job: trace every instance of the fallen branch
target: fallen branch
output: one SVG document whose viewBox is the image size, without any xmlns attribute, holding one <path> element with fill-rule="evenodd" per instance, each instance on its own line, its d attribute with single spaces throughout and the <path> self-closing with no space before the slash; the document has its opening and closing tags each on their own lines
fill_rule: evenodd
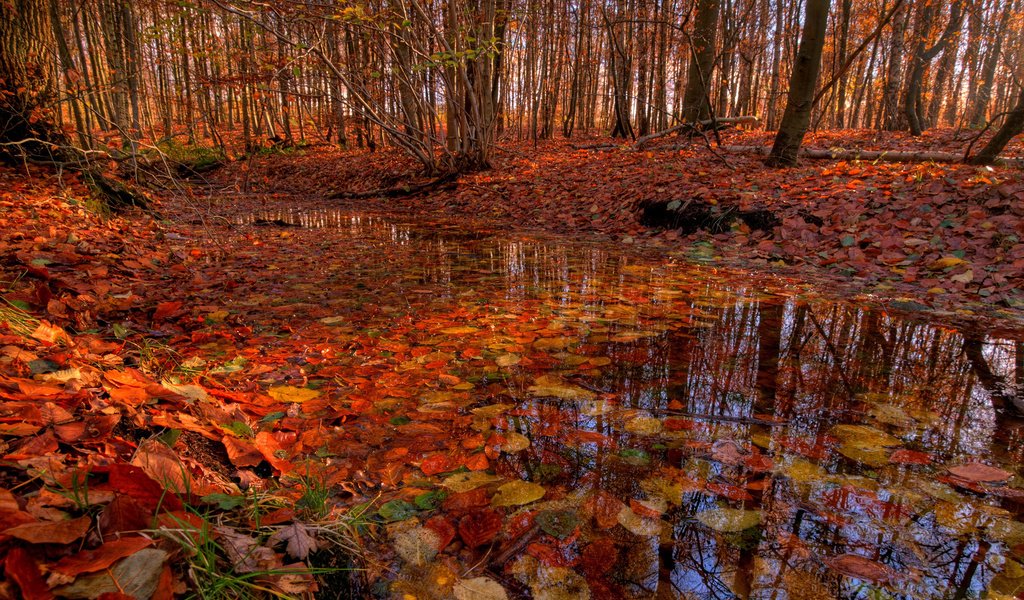
<svg viewBox="0 0 1024 600">
<path fill-rule="evenodd" d="M 798 157 L 817 160 L 837 160 L 850 161 L 857 160 L 873 162 L 916 163 L 930 162 L 941 163 L 962 163 L 962 155 L 945 152 L 921 151 L 873 151 L 867 150 L 825 149 L 801 148 L 798 153 Z M 726 146 L 722 149 L 732 153 L 750 153 L 762 156 L 768 156 L 772 148 L 765 146 Z M 1024 166 L 1024 159 L 1012 158 L 1000 158 L 994 164 L 1002 166 Z"/>
<path fill-rule="evenodd" d="M 381 197 L 386 198 L 397 198 L 417 195 L 456 181 L 459 176 L 459 172 L 452 172 L 421 184 L 398 186 L 361 192 L 338 191 L 327 196 L 328 199 L 364 199 Z"/>
<path fill-rule="evenodd" d="M 691 130 L 699 132 L 711 128 L 717 128 L 721 126 L 731 126 L 743 124 L 755 124 L 759 122 L 758 117 L 750 115 L 736 117 L 711 119 L 700 121 L 696 123 L 683 123 L 658 132 L 649 134 L 638 139 L 633 148 L 639 150 L 643 149 L 649 142 L 682 131 Z"/>
</svg>

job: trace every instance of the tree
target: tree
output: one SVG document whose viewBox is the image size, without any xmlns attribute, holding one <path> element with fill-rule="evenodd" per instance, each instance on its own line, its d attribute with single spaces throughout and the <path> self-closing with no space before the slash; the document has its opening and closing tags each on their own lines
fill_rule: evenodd
<svg viewBox="0 0 1024 600">
<path fill-rule="evenodd" d="M 709 93 L 713 67 L 715 59 L 716 39 L 720 9 L 720 0 L 698 0 L 694 32 L 691 37 L 690 52 L 691 56 L 687 73 L 687 80 L 683 97 L 683 119 L 689 123 L 696 123 L 710 117 Z"/>
<path fill-rule="evenodd" d="M 46 26 L 47 16 L 41 3 L 35 0 L 14 0 L 0 3 L 0 145 L 0 156 L 9 162 L 17 162 L 24 159 L 50 162 L 61 159 L 61 148 L 66 142 L 65 137 L 53 121 L 52 105 L 54 94 L 50 65 L 45 59 L 48 39 Z"/>
<path fill-rule="evenodd" d="M 1007 114 L 1005 120 L 1000 128 L 983 149 L 976 155 L 966 161 L 971 164 L 986 165 L 994 163 L 999 155 L 1011 139 L 1024 132 L 1024 88 L 1021 88 L 1016 106 Z"/>
<path fill-rule="evenodd" d="M 922 89 L 925 70 L 932 60 L 947 46 L 961 24 L 962 0 L 953 0 L 950 10 L 949 23 L 935 44 L 929 48 L 927 34 L 932 24 L 937 8 L 937 1 L 926 0 L 919 15 L 919 22 L 916 34 L 918 39 L 911 62 L 904 99 L 904 111 L 911 135 L 920 137 L 925 126 L 923 122 Z"/>
<path fill-rule="evenodd" d="M 770 166 L 789 166 L 796 164 L 798 152 L 810 123 L 815 90 L 820 72 L 822 51 L 824 46 L 830 4 L 830 0 L 807 0 L 804 18 L 804 24 L 799 48 L 791 77 L 786 109 L 770 155 L 766 162 Z"/>
</svg>

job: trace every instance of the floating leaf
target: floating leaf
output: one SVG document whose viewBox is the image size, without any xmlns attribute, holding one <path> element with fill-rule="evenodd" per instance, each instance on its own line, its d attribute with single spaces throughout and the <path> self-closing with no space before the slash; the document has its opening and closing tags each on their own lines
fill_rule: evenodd
<svg viewBox="0 0 1024 600">
<path fill-rule="evenodd" d="M 284 385 L 270 388 L 267 393 L 273 398 L 279 402 L 288 403 L 302 403 L 320 396 L 321 391 L 308 388 Z"/>
<path fill-rule="evenodd" d="M 457 600 L 507 600 L 508 596 L 503 587 L 495 581 L 487 577 L 478 577 L 470 579 L 457 581 L 454 587 L 453 592 Z"/>
<path fill-rule="evenodd" d="M 493 506 L 500 507 L 525 505 L 540 499 L 545 495 L 546 491 L 544 487 L 535 483 L 520 480 L 516 480 L 505 484 L 499 487 L 491 502 Z"/>
<path fill-rule="evenodd" d="M 550 397 L 573 401 L 580 401 L 591 400 L 597 397 L 595 393 L 578 386 L 565 384 L 561 385 L 535 385 L 528 388 L 529 393 L 535 397 Z"/>
<path fill-rule="evenodd" d="M 521 361 L 521 357 L 517 354 L 511 353 L 507 353 L 497 357 L 494 362 L 500 367 L 506 368 L 517 364 Z"/>
<path fill-rule="evenodd" d="M 531 443 L 530 439 L 520 433 L 514 432 L 509 432 L 504 434 L 505 440 L 501 445 L 501 450 L 505 452 L 512 453 L 519 452 L 530 447 Z"/>
<path fill-rule="evenodd" d="M 881 467 L 889 463 L 889 457 L 888 453 L 884 448 L 876 447 L 863 447 L 858 445 L 845 443 L 837 450 L 843 455 L 850 459 L 874 468 Z"/>
<path fill-rule="evenodd" d="M 662 432 L 662 420 L 651 417 L 637 417 L 625 423 L 624 428 L 628 433 L 651 435 Z"/>
<path fill-rule="evenodd" d="M 455 326 L 446 328 L 440 330 L 440 332 L 446 335 L 464 335 L 478 332 L 480 330 L 478 328 L 469 326 Z"/>
<path fill-rule="evenodd" d="M 458 530 L 460 536 L 468 548 L 475 548 L 491 542 L 500 530 L 503 520 L 501 514 L 493 510 L 480 510 L 466 515 L 459 521 Z"/>
<path fill-rule="evenodd" d="M 715 508 L 697 514 L 696 519 L 709 528 L 719 532 L 739 532 L 759 525 L 762 515 L 757 511 L 727 508 Z"/>
<path fill-rule="evenodd" d="M 1006 481 L 1012 477 L 1012 473 L 1005 470 L 978 462 L 971 462 L 963 465 L 947 468 L 948 472 L 959 479 L 979 483 L 993 483 Z"/>
<path fill-rule="evenodd" d="M 883 447 L 891 447 L 898 446 L 902 444 L 900 440 L 882 431 L 868 426 L 847 424 L 841 424 L 833 427 L 830 432 L 834 436 L 840 438 L 846 445 L 860 448 Z"/>
<path fill-rule="evenodd" d="M 660 535 L 662 528 L 662 520 L 650 518 L 637 515 L 630 507 L 626 506 L 620 510 L 617 516 L 617 520 L 619 524 L 632 533 L 639 536 L 647 537 Z"/>
<path fill-rule="evenodd" d="M 441 482 L 442 486 L 459 493 L 466 492 L 502 480 L 502 478 L 482 472 L 468 472 L 464 473 L 458 473 L 447 478 Z"/>
<path fill-rule="evenodd" d="M 535 520 L 544 532 L 559 539 L 564 539 L 573 533 L 579 523 L 579 517 L 574 511 L 562 510 L 545 510 L 536 515 Z"/>
<path fill-rule="evenodd" d="M 862 556 L 854 554 L 844 554 L 826 559 L 824 562 L 833 569 L 849 577 L 873 583 L 883 583 L 895 579 L 895 572 L 892 568 Z"/>
</svg>

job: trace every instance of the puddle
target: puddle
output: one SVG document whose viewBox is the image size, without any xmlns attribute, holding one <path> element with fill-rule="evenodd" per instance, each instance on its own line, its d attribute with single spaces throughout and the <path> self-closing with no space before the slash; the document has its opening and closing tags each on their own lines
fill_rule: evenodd
<svg viewBox="0 0 1024 600">
<path fill-rule="evenodd" d="M 235 222 L 277 221 L 302 225 L 263 233 L 200 269 L 200 275 L 226 283 L 192 299 L 229 315 L 208 324 L 209 342 L 196 350 L 208 360 L 234 366 L 216 376 L 233 385 L 303 386 L 320 392 L 268 427 L 294 440 L 289 460 L 316 462 L 339 481 L 360 470 L 383 482 L 378 517 L 393 575 L 376 588 L 427 599 L 500 585 L 510 592 L 538 597 L 715 598 L 1011 598 L 1024 588 L 1024 537 L 1021 427 L 994 411 L 1024 379 L 1024 342 L 956 330 L 802 294 L 806 287 L 703 266 L 625 255 L 614 246 L 484 232 L 464 234 L 454 224 L 407 224 L 328 209 L 260 212 Z"/>
</svg>

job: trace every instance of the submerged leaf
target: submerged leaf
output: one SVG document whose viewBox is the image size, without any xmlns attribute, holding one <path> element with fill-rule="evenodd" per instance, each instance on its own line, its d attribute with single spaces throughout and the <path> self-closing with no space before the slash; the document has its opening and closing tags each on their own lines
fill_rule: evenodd
<svg viewBox="0 0 1024 600">
<path fill-rule="evenodd" d="M 759 525 L 761 518 L 760 512 L 739 509 L 723 508 L 716 508 L 696 514 L 696 519 L 709 528 L 719 532 L 739 532 Z"/>
<path fill-rule="evenodd" d="M 440 485 L 458 493 L 465 492 L 502 480 L 502 478 L 482 472 L 469 472 L 465 473 L 458 473 L 447 478 Z"/>
<path fill-rule="evenodd" d="M 546 491 L 543 486 L 531 482 L 516 480 L 505 484 L 499 487 L 491 502 L 493 506 L 501 507 L 525 505 L 540 499 L 545 495 Z"/>
<path fill-rule="evenodd" d="M 505 600 L 509 597 L 503 587 L 495 581 L 487 577 L 478 577 L 470 579 L 458 581 L 454 587 L 453 592 L 457 600 Z"/>
</svg>

